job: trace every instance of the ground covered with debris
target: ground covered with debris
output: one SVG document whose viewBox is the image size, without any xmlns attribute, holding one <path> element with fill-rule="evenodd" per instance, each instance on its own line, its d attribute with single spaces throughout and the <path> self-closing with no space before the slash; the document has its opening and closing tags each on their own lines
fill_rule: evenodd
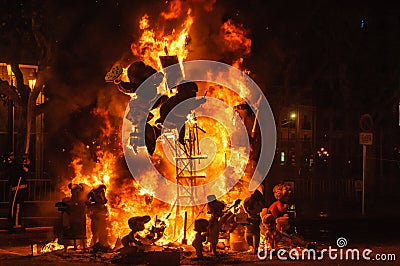
<svg viewBox="0 0 400 266">
<path fill-rule="evenodd" d="M 269 256 L 264 260 L 260 260 L 256 255 L 249 252 L 234 252 L 227 250 L 219 250 L 218 254 L 214 255 L 204 252 L 204 258 L 200 260 L 196 258 L 194 250 L 188 245 L 182 245 L 178 248 L 165 249 L 164 251 L 138 252 L 128 252 L 114 251 L 93 253 L 93 250 L 87 249 L 86 251 L 69 249 L 65 252 L 64 250 L 58 250 L 44 254 L 32 255 L 33 251 L 32 248 L 33 244 L 37 245 L 38 250 L 47 243 L 52 240 L 52 231 L 49 229 L 27 229 L 29 230 L 18 232 L 0 232 L 1 239 L 0 246 L 0 265 L 91 265 L 201 265 L 295 265 L 397 265 L 400 258 L 400 240 L 383 238 L 357 238 L 353 233 L 347 240 L 347 246 L 343 248 L 343 257 L 341 260 L 335 237 L 322 239 L 317 242 L 317 246 L 318 252 L 325 248 L 329 250 L 329 246 L 338 250 L 336 259 L 331 259 L 326 252 L 322 260 L 310 260 L 306 258 L 291 259 L 287 256 L 287 260 L 281 260 L 275 255 L 270 260 Z M 355 260 L 350 258 L 346 259 L 345 255 L 347 249 L 358 249 L 360 252 L 360 260 Z M 362 259 L 361 252 L 366 249 L 370 249 L 373 253 L 369 254 L 370 259 L 369 261 Z M 386 260 L 377 260 L 376 254 L 382 255 L 386 255 Z M 389 259 L 390 253 L 395 256 Z"/>
</svg>

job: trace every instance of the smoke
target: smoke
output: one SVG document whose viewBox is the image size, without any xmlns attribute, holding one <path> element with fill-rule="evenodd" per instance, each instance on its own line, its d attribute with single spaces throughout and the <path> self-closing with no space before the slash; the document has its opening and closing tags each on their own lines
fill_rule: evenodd
<svg viewBox="0 0 400 266">
<path fill-rule="evenodd" d="M 48 102 L 45 112 L 47 128 L 46 140 L 47 166 L 49 176 L 58 176 L 65 175 L 69 163 L 74 155 L 81 152 L 79 147 L 88 145 L 92 139 L 99 137 L 101 133 L 97 128 L 102 122 L 101 117 L 92 113 L 93 108 L 100 108 L 108 110 L 112 125 L 122 124 L 121 114 L 129 99 L 123 95 L 113 86 L 104 82 L 104 76 L 110 66 L 122 55 L 129 53 L 129 46 L 132 41 L 132 34 L 135 24 L 133 20 L 138 17 L 140 11 L 124 3 L 119 4 L 115 1 L 78 2 L 70 1 L 66 2 L 54 1 L 47 1 L 46 4 L 39 2 L 35 6 L 43 16 L 38 27 L 45 38 L 44 44 L 51 50 L 51 56 L 46 74 L 46 87 L 44 92 Z M 83 149 L 83 155 L 89 153 L 89 149 Z"/>
</svg>

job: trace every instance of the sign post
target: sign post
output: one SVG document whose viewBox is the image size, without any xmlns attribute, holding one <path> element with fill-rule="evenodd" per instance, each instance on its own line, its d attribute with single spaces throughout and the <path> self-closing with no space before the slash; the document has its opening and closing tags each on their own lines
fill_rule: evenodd
<svg viewBox="0 0 400 266">
<path fill-rule="evenodd" d="M 366 216 L 365 215 L 365 184 L 366 166 L 366 146 L 364 143 L 363 148 L 363 153 L 362 176 L 362 217 Z"/>
<path fill-rule="evenodd" d="M 362 132 L 361 134 L 360 132 L 359 141 L 362 146 L 363 144 L 363 153 L 362 172 L 362 215 L 364 218 L 365 214 L 365 187 L 366 167 L 366 150 L 367 145 L 372 145 L 373 138 L 373 134 L 368 132 Z"/>
<path fill-rule="evenodd" d="M 363 153 L 362 174 L 362 215 L 364 218 L 365 214 L 365 190 L 366 168 L 366 159 L 367 145 L 372 145 L 373 141 L 373 135 L 372 130 L 374 125 L 372 116 L 369 114 L 363 114 L 360 118 L 359 123 L 359 127 L 360 125 L 361 132 L 359 136 L 359 143 L 364 146 L 363 147 Z"/>
</svg>

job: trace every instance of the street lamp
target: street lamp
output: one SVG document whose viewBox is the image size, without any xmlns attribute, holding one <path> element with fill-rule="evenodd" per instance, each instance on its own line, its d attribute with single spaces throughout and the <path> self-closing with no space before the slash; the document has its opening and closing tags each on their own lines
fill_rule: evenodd
<svg viewBox="0 0 400 266">
<path fill-rule="evenodd" d="M 37 68 L 32 70 L 34 71 L 29 74 L 28 83 L 29 88 L 30 86 L 31 91 L 33 91 L 36 85 L 37 79 Z"/>
<path fill-rule="evenodd" d="M 296 126 L 296 120 L 297 114 L 295 112 L 291 112 L 289 115 L 289 119 L 287 129 L 288 127 L 288 142 L 289 144 L 290 136 L 290 128 L 295 128 Z"/>
<path fill-rule="evenodd" d="M 13 72 L 10 64 L 7 64 L 7 73 L 10 78 L 10 85 L 13 86 L 14 84 L 14 78 L 15 76 Z"/>
<path fill-rule="evenodd" d="M 36 79 L 29 79 L 28 82 L 28 84 L 31 90 L 33 90 L 35 86 L 36 82 Z"/>
<path fill-rule="evenodd" d="M 15 106 L 14 102 L 11 102 L 11 105 L 9 106 L 11 114 L 10 121 L 11 119 L 11 124 L 10 128 L 11 132 L 11 146 L 12 152 L 15 152 Z M 14 86 L 14 80 L 15 76 L 13 72 L 10 64 L 5 65 L 7 69 L 7 73 L 10 78 L 10 86 Z"/>
<path fill-rule="evenodd" d="M 296 119 L 297 115 L 295 112 L 290 112 L 292 113 L 289 113 L 288 119 L 286 119 L 282 120 L 281 126 L 284 127 L 288 127 L 292 126 Z"/>
<path fill-rule="evenodd" d="M 286 147 L 287 156 L 285 155 L 285 151 L 281 151 L 280 158 L 281 165 L 283 166 L 288 159 L 292 160 L 292 156 L 293 156 L 292 152 L 290 152 L 290 138 L 291 130 L 289 129 L 296 127 L 296 123 L 297 113 L 293 111 L 291 111 L 285 116 L 286 118 L 282 120 L 281 121 L 281 131 L 282 133 L 280 134 L 281 144 L 283 137 L 284 133 L 282 128 L 286 127 L 287 132 Z M 282 143 L 281 146 L 283 146 Z"/>
<path fill-rule="evenodd" d="M 296 165 L 296 155 L 299 156 L 298 149 L 298 110 L 296 111 L 291 111 L 289 114 L 289 123 L 287 128 L 288 132 L 288 154 L 290 159 L 290 163 L 294 166 Z M 290 139 L 290 136 L 292 132 L 294 133 L 292 139 Z"/>
</svg>

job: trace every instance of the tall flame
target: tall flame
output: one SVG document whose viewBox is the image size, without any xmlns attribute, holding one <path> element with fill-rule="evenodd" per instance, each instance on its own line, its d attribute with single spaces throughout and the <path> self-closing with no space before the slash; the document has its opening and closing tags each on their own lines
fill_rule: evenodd
<svg viewBox="0 0 400 266">
<path fill-rule="evenodd" d="M 141 35 L 138 42 L 131 45 L 132 53 L 146 64 L 149 65 L 158 70 L 162 70 L 162 64 L 161 66 L 160 56 L 176 55 L 180 63 L 188 57 L 187 43 L 191 27 L 193 23 L 193 18 L 191 14 L 191 9 L 188 9 L 185 20 L 182 24 L 179 30 L 174 29 L 170 32 L 164 32 L 164 30 L 157 32 L 151 28 L 148 14 L 143 15 L 139 23 L 139 27 L 141 32 Z M 165 14 L 164 17 L 170 18 L 172 15 Z"/>
</svg>

